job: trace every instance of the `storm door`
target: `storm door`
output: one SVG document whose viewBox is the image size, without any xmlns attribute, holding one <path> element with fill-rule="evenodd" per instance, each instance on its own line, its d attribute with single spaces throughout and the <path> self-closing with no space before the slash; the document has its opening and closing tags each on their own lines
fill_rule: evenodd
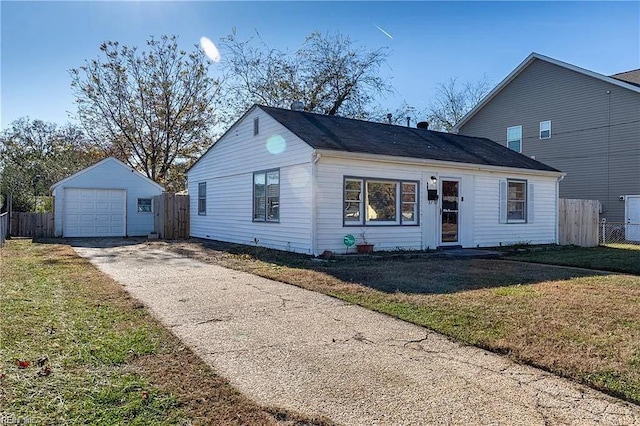
<svg viewBox="0 0 640 426">
<path fill-rule="evenodd" d="M 459 231 L 460 233 L 459 221 L 460 181 L 443 179 L 441 182 L 441 216 L 441 245 L 455 245 L 459 244 Z"/>
</svg>

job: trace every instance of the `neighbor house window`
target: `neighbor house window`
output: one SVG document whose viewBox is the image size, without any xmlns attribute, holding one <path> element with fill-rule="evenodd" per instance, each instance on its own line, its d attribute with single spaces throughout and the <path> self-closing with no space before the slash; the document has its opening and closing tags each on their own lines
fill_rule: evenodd
<svg viewBox="0 0 640 426">
<path fill-rule="evenodd" d="M 151 213 L 152 211 L 152 199 L 150 198 L 138 198 L 137 201 L 137 212 L 144 213 Z"/>
<path fill-rule="evenodd" d="M 198 214 L 201 215 L 206 215 L 206 182 L 202 182 L 198 184 Z"/>
<path fill-rule="evenodd" d="M 260 118 L 256 117 L 253 122 L 253 135 L 255 136 L 259 134 L 259 119 Z"/>
<path fill-rule="evenodd" d="M 526 181 L 512 180 L 507 180 L 507 222 L 526 222 L 527 200 L 527 196 L 526 191 L 527 183 Z"/>
<path fill-rule="evenodd" d="M 522 126 L 507 127 L 507 147 L 517 152 L 522 152 Z"/>
<path fill-rule="evenodd" d="M 418 223 L 418 204 L 417 200 L 418 182 L 407 182 L 382 179 L 345 178 L 343 200 L 343 218 L 345 226 L 354 225 L 414 225 Z"/>
<path fill-rule="evenodd" d="M 544 121 L 540 122 L 540 139 L 546 139 L 551 138 L 551 121 Z"/>
<path fill-rule="evenodd" d="M 278 169 L 253 173 L 253 221 L 279 222 L 280 192 L 280 174 Z"/>
</svg>

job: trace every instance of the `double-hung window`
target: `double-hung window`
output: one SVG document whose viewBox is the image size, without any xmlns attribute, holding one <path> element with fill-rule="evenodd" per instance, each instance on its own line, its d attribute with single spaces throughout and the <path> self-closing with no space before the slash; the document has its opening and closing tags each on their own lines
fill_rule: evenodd
<svg viewBox="0 0 640 426">
<path fill-rule="evenodd" d="M 507 180 L 507 222 L 526 222 L 527 218 L 526 216 L 527 208 L 527 182 L 518 180 Z"/>
<path fill-rule="evenodd" d="M 507 127 L 507 146 L 508 148 L 520 153 L 522 152 L 522 126 Z"/>
<path fill-rule="evenodd" d="M 206 182 L 200 182 L 198 185 L 198 215 L 206 215 Z"/>
<path fill-rule="evenodd" d="M 345 226 L 354 225 L 418 225 L 418 183 L 383 179 L 370 179 L 349 177 L 344 179 L 343 208 L 343 218 Z"/>
<path fill-rule="evenodd" d="M 540 122 L 540 139 L 547 139 L 551 138 L 551 121 L 544 121 Z"/>
<path fill-rule="evenodd" d="M 279 169 L 256 172 L 253 175 L 253 221 L 264 222 L 279 222 L 280 192 L 280 176 Z"/>
</svg>

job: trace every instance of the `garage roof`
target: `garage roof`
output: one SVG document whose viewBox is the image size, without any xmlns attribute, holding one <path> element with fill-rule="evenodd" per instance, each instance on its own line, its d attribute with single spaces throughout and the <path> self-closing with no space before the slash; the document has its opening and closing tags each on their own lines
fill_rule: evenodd
<svg viewBox="0 0 640 426">
<path fill-rule="evenodd" d="M 105 163 L 109 162 L 113 162 L 118 165 L 122 167 L 126 170 L 132 172 L 137 176 L 156 186 L 156 187 L 162 191 L 165 191 L 164 187 L 144 175 L 138 171 L 122 162 L 114 157 L 108 157 L 86 168 L 81 170 L 74 174 L 51 185 L 50 190 L 53 191 L 57 187 Z"/>
</svg>

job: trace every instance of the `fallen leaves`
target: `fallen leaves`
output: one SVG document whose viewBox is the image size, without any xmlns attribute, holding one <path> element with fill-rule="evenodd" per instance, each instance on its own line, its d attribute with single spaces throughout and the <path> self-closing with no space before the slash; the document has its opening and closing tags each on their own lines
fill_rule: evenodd
<svg viewBox="0 0 640 426">
<path fill-rule="evenodd" d="M 31 364 L 32 363 L 28 360 L 22 360 L 16 359 L 14 363 L 16 365 L 21 369 L 25 369 L 29 367 Z"/>
<path fill-rule="evenodd" d="M 43 356 L 36 361 L 36 366 L 41 367 L 37 374 L 40 377 L 45 377 L 51 375 L 53 371 L 49 365 L 45 365 L 49 360 L 47 356 Z M 15 359 L 14 364 L 20 369 L 28 369 L 31 365 L 31 361 L 27 360 Z M 0 380 L 2 380 L 7 376 L 3 372 L 0 376 Z"/>
</svg>

